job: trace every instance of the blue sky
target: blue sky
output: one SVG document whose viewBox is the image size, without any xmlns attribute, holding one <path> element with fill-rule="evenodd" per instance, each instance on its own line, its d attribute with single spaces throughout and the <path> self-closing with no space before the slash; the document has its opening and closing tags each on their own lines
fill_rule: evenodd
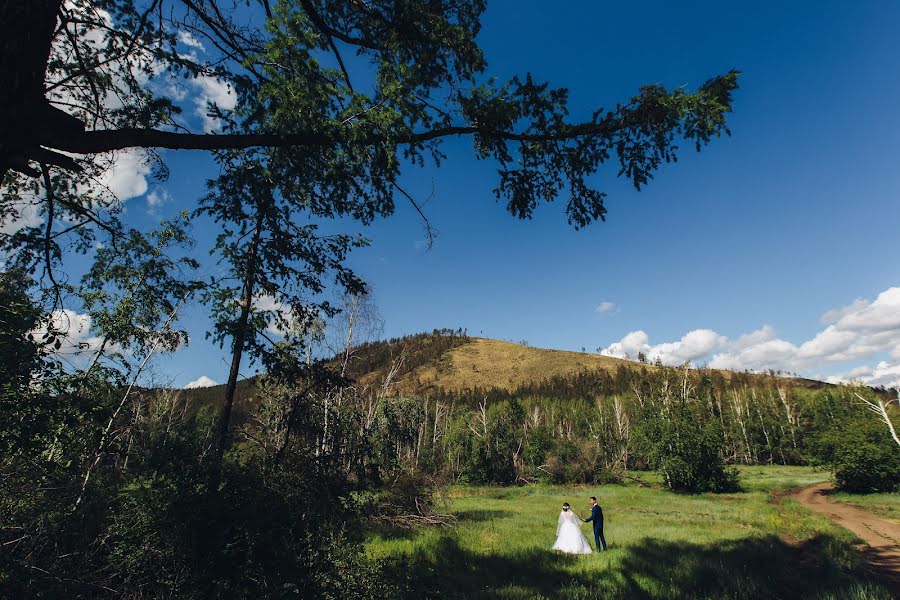
<svg viewBox="0 0 900 600">
<path fill-rule="evenodd" d="M 364 230 L 373 245 L 354 254 L 350 264 L 371 284 L 389 337 L 441 327 L 465 327 L 471 334 L 529 342 L 535 346 L 635 355 L 638 349 L 676 363 L 683 359 L 735 368 L 777 368 L 823 377 L 858 377 L 873 383 L 900 383 L 900 289 L 898 254 L 900 113 L 896 110 L 900 89 L 900 4 L 885 2 L 560 2 L 492 0 L 479 39 L 487 55 L 489 73 L 503 79 L 529 70 L 537 79 L 570 88 L 575 117 L 628 98 L 644 83 L 694 87 L 734 67 L 743 72 L 730 123 L 733 137 L 716 140 L 699 154 L 686 146 L 677 164 L 664 166 L 644 192 L 636 192 L 607 168 L 594 178 L 608 194 L 608 220 L 577 232 L 566 223 L 562 203 L 541 206 L 532 221 L 514 221 L 494 199 L 495 165 L 471 158 L 471 140 L 450 140 L 442 168 L 407 169 L 403 183 L 420 198 L 435 193 L 426 211 L 439 233 L 431 252 L 423 250 L 421 226 L 410 206 L 400 203 L 397 214 Z M 128 219 L 147 224 L 177 209 L 193 206 L 214 166 L 203 154 L 166 153 L 172 176 L 164 184 L 148 181 L 145 194 L 127 200 Z M 159 365 L 178 387 L 203 376 L 221 383 L 228 369 L 220 351 L 204 341 L 200 309 L 189 309 L 192 345 Z"/>
</svg>

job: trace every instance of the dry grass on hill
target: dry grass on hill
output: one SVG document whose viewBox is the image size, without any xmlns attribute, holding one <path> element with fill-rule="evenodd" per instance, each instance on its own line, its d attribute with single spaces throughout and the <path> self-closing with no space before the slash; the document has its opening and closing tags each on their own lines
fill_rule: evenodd
<svg viewBox="0 0 900 600">
<path fill-rule="evenodd" d="M 511 390 L 529 382 L 586 371 L 598 371 L 603 370 L 614 373 L 621 364 L 629 368 L 635 368 L 634 362 L 593 354 L 568 351 L 534 348 L 515 343 L 483 338 L 473 338 L 468 342 L 448 351 L 437 364 L 429 364 L 416 369 L 402 378 L 396 388 L 407 393 L 414 393 L 429 389 L 460 390 L 478 388 L 500 388 Z"/>
</svg>

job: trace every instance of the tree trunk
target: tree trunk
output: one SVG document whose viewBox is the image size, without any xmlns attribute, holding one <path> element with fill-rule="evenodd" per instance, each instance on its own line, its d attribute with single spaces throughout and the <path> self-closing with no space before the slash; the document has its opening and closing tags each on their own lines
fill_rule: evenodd
<svg viewBox="0 0 900 600">
<path fill-rule="evenodd" d="M 75 164 L 71 159 L 40 147 L 49 144 L 51 139 L 60 134 L 82 133 L 85 125 L 77 119 L 50 105 L 45 96 L 46 71 L 57 23 L 57 18 L 64 0 L 4 0 L 0 5 L 0 180 L 10 168 L 36 177 L 39 173 L 29 165 L 29 161 L 39 161 L 51 164 L 63 164 L 70 168 Z"/>
<path fill-rule="evenodd" d="M 232 357 L 222 410 L 219 421 L 216 448 L 217 459 L 221 460 L 226 445 L 237 382 L 239 375 L 243 351 L 247 336 L 248 323 L 252 308 L 257 262 L 257 251 L 261 236 L 263 211 L 258 209 L 254 235 L 251 242 L 245 275 L 240 307 L 240 313 L 233 337 L 233 344 Z"/>
</svg>

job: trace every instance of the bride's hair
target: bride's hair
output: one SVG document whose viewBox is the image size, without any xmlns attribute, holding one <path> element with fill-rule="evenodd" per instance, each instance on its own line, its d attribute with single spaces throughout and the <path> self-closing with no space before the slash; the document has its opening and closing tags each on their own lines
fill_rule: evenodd
<svg viewBox="0 0 900 600">
<path fill-rule="evenodd" d="M 568 511 L 570 507 L 569 503 L 565 502 L 567 503 L 563 503 L 563 509 L 564 511 Z"/>
</svg>

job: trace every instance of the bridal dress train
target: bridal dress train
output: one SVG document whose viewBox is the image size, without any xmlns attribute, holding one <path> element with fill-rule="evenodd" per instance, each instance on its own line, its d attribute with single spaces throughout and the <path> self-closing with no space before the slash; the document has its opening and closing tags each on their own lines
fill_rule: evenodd
<svg viewBox="0 0 900 600">
<path fill-rule="evenodd" d="M 581 520 L 570 510 L 561 512 L 558 519 L 557 538 L 552 549 L 572 554 L 591 554 L 592 550 L 587 540 L 582 533 L 580 527 Z"/>
</svg>

